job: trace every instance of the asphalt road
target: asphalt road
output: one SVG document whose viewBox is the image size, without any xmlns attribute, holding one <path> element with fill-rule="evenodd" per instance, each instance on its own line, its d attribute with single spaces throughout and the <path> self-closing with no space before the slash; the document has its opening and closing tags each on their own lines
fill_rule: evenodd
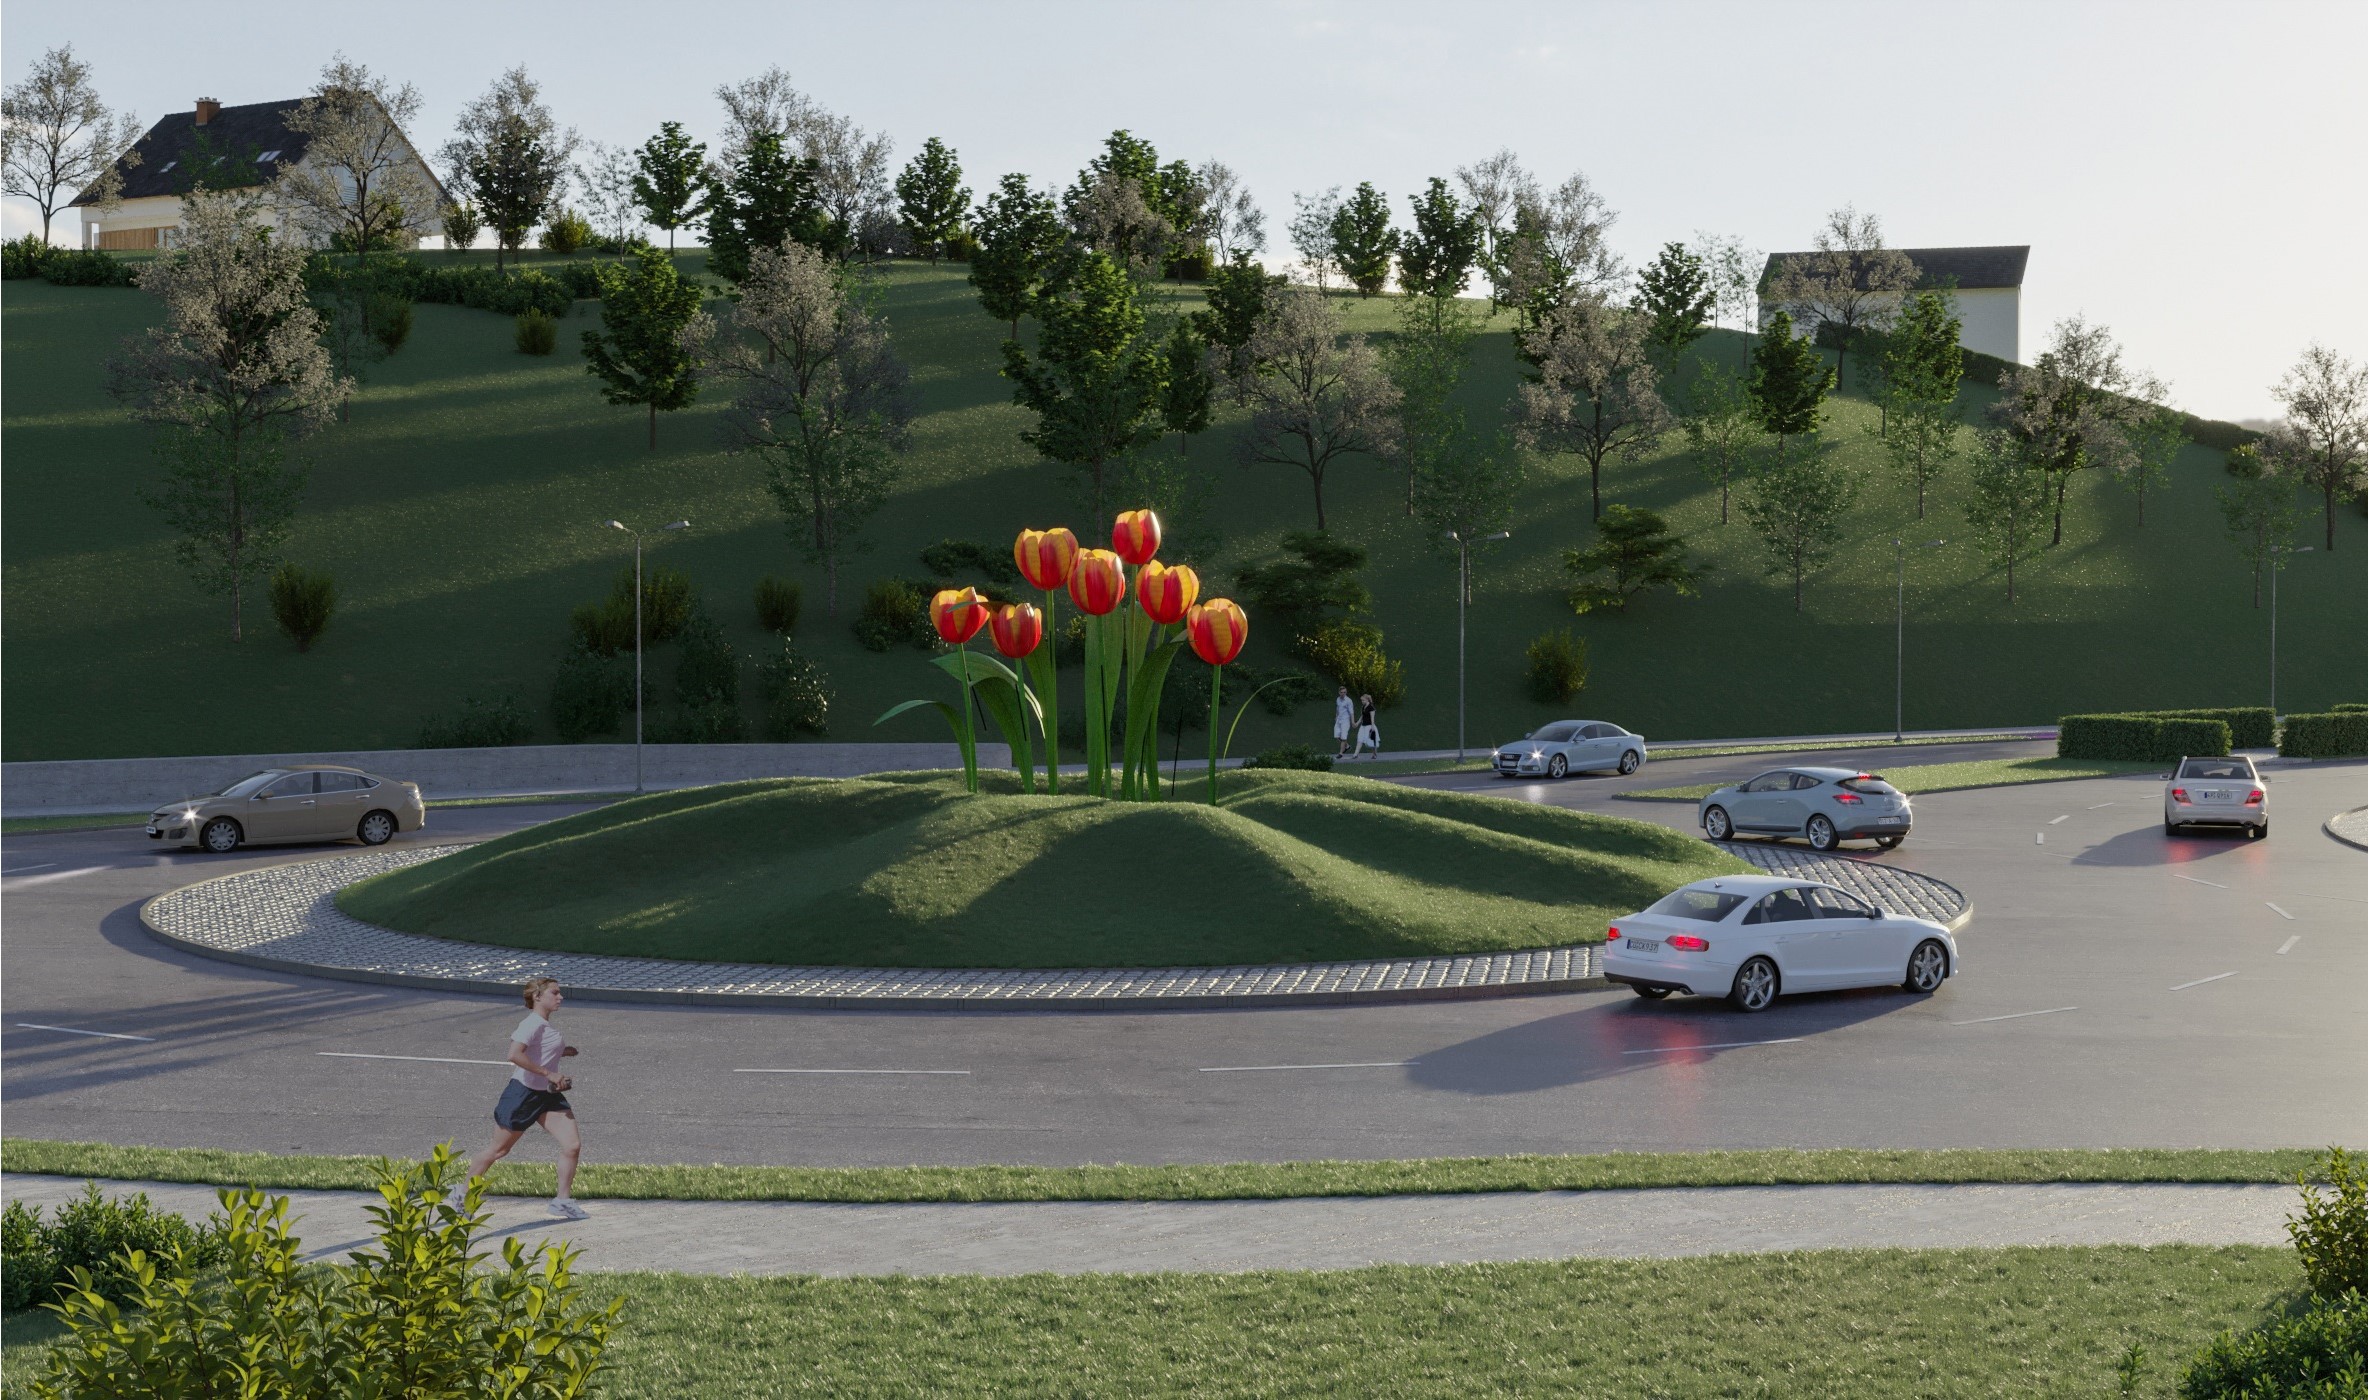
<svg viewBox="0 0 2368 1400">
<path fill-rule="evenodd" d="M 1918 801 L 1915 835 L 1887 860 L 1950 880 L 1976 901 L 1963 974 L 1930 1000 L 1885 990 L 1798 997 L 1754 1018 L 1702 999 L 1647 1003 L 1618 991 L 1481 1002 L 1170 1013 L 778 1012 L 576 1004 L 564 1011 L 589 1155 L 610 1160 L 843 1164 L 1243 1160 L 1798 1146 L 2368 1146 L 2368 857 L 2318 830 L 2326 815 L 2368 802 L 2368 764 L 2276 769 L 2271 839 L 2161 834 L 2158 780 L 2112 779 L 1932 795 Z M 10 1135 L 285 1151 L 417 1153 L 439 1139 L 478 1140 L 504 1073 L 498 1062 L 520 1009 L 495 998 L 435 995 L 251 971 L 169 951 L 144 934 L 135 911 L 150 894 L 215 873 L 324 854 L 318 847 L 216 858 L 155 852 L 137 833 L 14 836 L 1 843 L 0 1103 Z M 1751 773 L 1773 758 L 1658 762 L 1636 777 L 1517 785 L 1474 774 L 1416 781 L 1691 825 L 1691 806 L 1617 800 L 1616 791 Z M 437 813 L 431 836 L 491 835 L 569 810 L 511 807 Z M 1818 756 L 1820 762 L 1936 761 L 2017 751 L 1988 746 Z"/>
</svg>

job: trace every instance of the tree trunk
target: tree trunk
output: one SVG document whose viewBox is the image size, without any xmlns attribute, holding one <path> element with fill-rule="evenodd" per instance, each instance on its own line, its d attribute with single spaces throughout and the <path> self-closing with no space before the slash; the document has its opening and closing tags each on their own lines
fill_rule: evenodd
<svg viewBox="0 0 2368 1400">
<path fill-rule="evenodd" d="M 656 408 L 653 400 L 649 405 L 648 416 L 648 444 L 649 450 L 653 451 L 657 448 L 656 429 Z"/>
<path fill-rule="evenodd" d="M 2051 548 L 2061 544 L 2061 532 L 2065 494 L 2068 487 L 2069 473 L 2058 473 L 2059 479 L 2055 499 L 2053 526 L 2053 534 L 2051 540 Z"/>
<path fill-rule="evenodd" d="M 1326 529 L 1324 506 L 1322 495 L 1323 472 L 1321 467 L 1311 466 L 1309 470 L 1313 488 L 1317 527 L 1319 534 Z"/>
<path fill-rule="evenodd" d="M 1795 603 L 1796 614 L 1803 611 L 1803 582 L 1804 570 L 1797 557 L 1794 567 Z"/>
<path fill-rule="evenodd" d="M 825 554 L 822 561 L 825 575 L 826 595 L 826 610 L 830 618 L 835 622 L 838 617 L 837 596 L 838 562 L 835 551 Z"/>
<path fill-rule="evenodd" d="M 2323 489 L 2325 508 L 2325 548 L 2331 553 L 2335 547 L 2335 533 L 2333 527 L 2335 512 L 2336 493 L 2332 473 L 2330 473 Z"/>
<path fill-rule="evenodd" d="M 1729 506 L 1730 478 L 1728 474 L 1722 474 L 1720 481 L 1721 491 L 1721 526 L 1726 525 L 1729 521 Z"/>
</svg>

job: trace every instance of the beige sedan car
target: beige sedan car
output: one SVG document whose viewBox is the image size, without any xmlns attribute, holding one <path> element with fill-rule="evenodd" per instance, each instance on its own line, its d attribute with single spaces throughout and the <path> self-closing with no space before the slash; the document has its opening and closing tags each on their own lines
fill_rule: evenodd
<svg viewBox="0 0 2368 1400">
<path fill-rule="evenodd" d="M 293 765 L 254 773 L 212 795 L 169 804 L 154 811 L 146 830 L 150 838 L 225 854 L 247 844 L 354 839 L 371 846 L 382 845 L 400 831 L 415 831 L 424 827 L 424 802 L 417 784 L 387 779 L 351 768 L 325 765 Z"/>
</svg>

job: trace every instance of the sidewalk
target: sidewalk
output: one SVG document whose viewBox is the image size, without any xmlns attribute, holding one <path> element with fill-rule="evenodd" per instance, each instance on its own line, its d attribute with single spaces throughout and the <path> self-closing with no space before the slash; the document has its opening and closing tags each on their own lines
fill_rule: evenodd
<svg viewBox="0 0 2368 1400">
<path fill-rule="evenodd" d="M 1919 1248 L 2180 1243 L 2281 1245 L 2297 1192 L 2286 1185 L 2050 1184 L 1733 1187 L 1245 1201 L 850 1205 L 790 1202 L 586 1201 L 591 1219 L 572 1224 L 551 1220 L 541 1199 L 490 1197 L 487 1239 L 568 1240 L 585 1250 L 582 1266 L 593 1270 L 825 1275 L 1218 1272 L 1597 1257 L 1644 1258 L 1842 1248 Z M 371 1241 L 366 1192 L 287 1192 L 310 1258 L 338 1257 Z M 109 1196 L 143 1189 L 157 1206 L 197 1220 L 216 1208 L 212 1187 L 106 1181 Z M 6 1197 L 46 1208 L 80 1192 L 77 1178 L 0 1175 Z"/>
</svg>

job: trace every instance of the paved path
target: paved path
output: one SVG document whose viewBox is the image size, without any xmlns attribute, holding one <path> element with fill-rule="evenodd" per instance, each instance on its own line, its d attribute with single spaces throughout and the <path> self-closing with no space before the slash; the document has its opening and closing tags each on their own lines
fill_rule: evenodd
<svg viewBox="0 0 2368 1400">
<path fill-rule="evenodd" d="M 593 1218 L 573 1225 L 550 1220 L 540 1200 L 496 1197 L 489 1202 L 492 1231 L 526 1242 L 563 1237 L 585 1249 L 585 1268 L 729 1274 L 991 1274 L 1249 1270 L 1590 1257 L 1664 1257 L 1837 1248 L 2198 1243 L 2278 1245 L 2297 1193 L 2286 1186 L 2051 1184 L 1726 1187 L 1252 1201 L 991 1203 L 866 1205 L 781 1202 L 590 1201 Z M 354 1192 L 287 1192 L 312 1258 L 341 1255 L 372 1237 L 363 1208 L 378 1197 Z M 158 1206 L 198 1219 L 215 1208 L 212 1188 L 156 1183 L 102 1183 L 112 1193 L 145 1190 Z M 80 1190 L 78 1179 L 8 1174 L 0 1182 L 8 1198 L 50 1206 Z"/>
</svg>

